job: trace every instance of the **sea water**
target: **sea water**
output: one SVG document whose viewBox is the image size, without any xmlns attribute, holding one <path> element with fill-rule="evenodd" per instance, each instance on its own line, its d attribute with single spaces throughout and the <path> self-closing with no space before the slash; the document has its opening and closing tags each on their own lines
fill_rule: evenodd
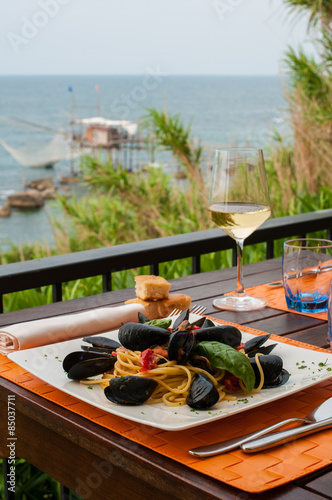
<svg viewBox="0 0 332 500">
<path fill-rule="evenodd" d="M 137 120 L 146 114 L 146 108 L 166 109 L 170 114 L 179 114 L 185 125 L 191 124 L 193 138 L 202 141 L 205 150 L 228 145 L 244 145 L 249 141 L 251 146 L 265 148 L 268 143 L 273 128 L 283 135 L 290 134 L 284 112 L 286 105 L 281 80 L 278 76 L 159 76 L 147 86 L 145 75 L 127 76 L 63 76 L 0 76 L 0 137 L 15 148 L 31 143 L 47 143 L 54 137 L 54 131 L 68 131 L 72 116 L 79 118 L 101 115 L 107 118 Z M 0 219 L 0 237 L 2 242 L 8 239 L 19 244 L 36 241 L 53 244 L 53 235 L 50 220 L 55 216 L 60 217 L 60 211 L 53 202 L 47 202 L 44 209 L 24 212 L 15 210 L 9 219 Z M 52 169 L 38 168 L 27 168 L 21 165 L 0 145 L 0 206 L 4 203 L 9 194 L 22 190 L 26 182 L 36 178 L 51 176 L 56 184 L 61 176 L 70 174 L 69 161 L 60 161 Z M 16 124 L 14 119 L 22 120 Z M 67 91 L 70 86 L 73 92 Z M 95 90 L 97 84 L 100 91 Z"/>
</svg>

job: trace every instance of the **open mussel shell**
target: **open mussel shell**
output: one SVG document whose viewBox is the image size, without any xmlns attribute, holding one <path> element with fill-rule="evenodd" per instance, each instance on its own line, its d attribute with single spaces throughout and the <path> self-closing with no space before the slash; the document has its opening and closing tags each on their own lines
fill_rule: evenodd
<svg viewBox="0 0 332 500">
<path fill-rule="evenodd" d="M 284 384 L 288 381 L 289 377 L 289 373 L 283 368 L 283 361 L 279 356 L 275 355 L 263 355 L 259 357 L 259 361 L 261 365 L 264 375 L 264 381 L 263 388 L 272 388 L 280 386 Z M 258 367 L 256 363 L 255 358 L 249 358 L 251 365 L 255 372 L 256 382 L 255 386 L 258 386 L 260 381 L 260 375 Z"/>
<path fill-rule="evenodd" d="M 195 321 L 196 322 L 191 323 L 191 326 L 202 327 L 205 322 L 205 318 L 203 317 Z"/>
<path fill-rule="evenodd" d="M 176 319 L 173 324 L 172 329 L 173 331 L 177 329 L 183 321 L 187 321 L 189 318 L 189 309 L 187 309 L 181 313 Z"/>
<path fill-rule="evenodd" d="M 114 351 L 119 347 L 122 345 L 118 342 L 112 339 L 106 338 L 108 337 L 98 336 L 91 336 L 89 337 L 84 337 L 83 340 L 84 341 L 90 344 L 94 347 L 100 348 L 104 348 L 107 351 Z M 82 346 L 82 349 L 87 350 L 90 348 L 87 346 Z"/>
<path fill-rule="evenodd" d="M 81 351 L 75 351 L 68 354 L 63 361 L 62 367 L 67 373 L 69 379 L 79 380 L 98 375 L 108 371 L 112 369 L 116 361 L 116 356 L 111 356 L 104 354 Z"/>
<path fill-rule="evenodd" d="M 139 323 L 142 323 L 143 324 L 149 321 L 149 320 L 143 313 L 139 312 L 138 313 L 138 319 Z"/>
<path fill-rule="evenodd" d="M 109 386 L 104 389 L 104 392 L 107 399 L 116 404 L 125 405 L 140 405 L 149 399 L 159 383 L 155 380 L 150 378 L 137 376 L 126 376 L 124 377 L 117 377 L 110 380 Z"/>
<path fill-rule="evenodd" d="M 128 349 L 143 351 L 154 345 L 161 345 L 167 342 L 170 335 L 170 331 L 155 326 L 138 323 L 129 322 L 121 326 L 118 333 L 119 340 L 122 346 Z"/>
<path fill-rule="evenodd" d="M 241 332 L 236 327 L 229 325 L 219 325 L 200 329 L 196 331 L 196 339 L 198 342 L 205 341 L 216 341 L 227 345 L 231 347 L 235 348 L 239 346 L 241 342 L 242 336 Z"/>
<path fill-rule="evenodd" d="M 214 327 L 215 325 L 215 323 L 211 320 L 208 318 L 204 318 L 204 324 L 203 322 L 202 328 Z"/>
<path fill-rule="evenodd" d="M 193 331 L 185 331 L 180 330 L 172 333 L 169 338 L 168 345 L 168 357 L 170 361 L 176 360 L 178 364 L 185 364 L 189 358 L 196 344 L 196 339 L 195 335 Z"/>
<path fill-rule="evenodd" d="M 271 344 L 267 346 L 263 346 L 256 349 L 248 352 L 247 355 L 249 358 L 256 357 L 254 356 L 258 353 L 266 355 L 270 354 L 272 351 L 277 345 L 276 342 L 275 344 Z"/>
<path fill-rule="evenodd" d="M 197 354 L 191 354 L 190 359 L 189 357 L 189 362 L 192 366 L 203 369 L 204 370 L 212 375 L 216 373 L 210 362 L 205 356 L 201 356 Z"/>
<path fill-rule="evenodd" d="M 244 348 L 245 353 L 248 354 L 250 351 L 255 350 L 264 344 L 269 338 L 271 334 L 264 334 L 266 335 L 262 335 L 253 337 L 245 343 Z"/>
<path fill-rule="evenodd" d="M 92 346 L 81 345 L 81 349 L 84 351 L 91 353 L 97 353 L 100 355 L 112 355 L 112 354 L 115 350 L 115 348 L 106 348 L 102 347 Z"/>
<path fill-rule="evenodd" d="M 266 335 L 262 335 L 251 338 L 250 340 L 245 343 L 244 348 L 245 353 L 250 357 L 255 357 L 256 353 L 260 353 L 266 355 L 270 354 L 272 350 L 276 347 L 277 344 L 271 344 L 268 346 L 263 346 L 264 343 L 269 339 L 271 334 L 264 334 Z"/>
<path fill-rule="evenodd" d="M 207 409 L 212 407 L 218 402 L 219 398 L 219 393 L 217 389 L 209 378 L 204 375 L 200 373 L 196 373 L 191 385 L 186 401 L 187 405 L 195 409 Z"/>
</svg>

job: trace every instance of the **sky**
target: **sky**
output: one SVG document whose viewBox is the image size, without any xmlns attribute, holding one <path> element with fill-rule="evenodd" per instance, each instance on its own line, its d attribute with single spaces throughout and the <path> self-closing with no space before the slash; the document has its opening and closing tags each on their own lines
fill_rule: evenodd
<svg viewBox="0 0 332 500">
<path fill-rule="evenodd" d="M 144 74 L 150 66 L 164 74 L 205 75 L 272 75 L 280 73 L 283 55 L 289 44 L 296 47 L 300 43 L 311 44 L 307 39 L 305 19 L 293 19 L 282 0 L 0 0 L 0 75 L 11 74 Z"/>
</svg>

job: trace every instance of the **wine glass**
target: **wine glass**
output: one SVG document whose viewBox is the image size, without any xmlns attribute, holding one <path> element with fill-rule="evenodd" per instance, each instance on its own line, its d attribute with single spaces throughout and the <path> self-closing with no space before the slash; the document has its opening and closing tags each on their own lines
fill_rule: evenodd
<svg viewBox="0 0 332 500">
<path fill-rule="evenodd" d="M 254 148 L 225 148 L 216 150 L 215 160 L 212 175 L 208 205 L 208 209 L 213 222 L 236 241 L 237 251 L 237 290 L 234 295 L 221 297 L 214 300 L 213 305 L 220 309 L 243 311 L 255 310 L 266 306 L 266 300 L 249 296 L 245 293 L 243 283 L 243 241 L 271 216 L 271 210 L 268 189 L 265 172 L 263 150 Z"/>
</svg>

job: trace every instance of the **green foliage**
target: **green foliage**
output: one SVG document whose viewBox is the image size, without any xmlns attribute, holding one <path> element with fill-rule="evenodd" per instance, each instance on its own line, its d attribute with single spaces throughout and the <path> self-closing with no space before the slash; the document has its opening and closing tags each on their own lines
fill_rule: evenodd
<svg viewBox="0 0 332 500">
<path fill-rule="evenodd" d="M 293 12 L 304 14 L 310 13 L 309 22 L 309 26 L 316 26 L 319 22 L 328 23 L 332 18 L 332 7 L 331 0 L 284 0 L 286 4 L 290 6 Z"/>
<path fill-rule="evenodd" d="M 64 252 L 71 252 L 135 241 L 148 239 L 180 233 L 190 232 L 200 229 L 206 229 L 210 224 L 205 211 L 205 198 L 195 179 L 191 179 L 190 188 L 181 191 L 162 169 L 156 168 L 147 169 L 136 173 L 132 173 L 113 166 L 110 161 L 103 162 L 99 159 L 86 157 L 83 167 L 85 178 L 93 194 L 81 199 L 58 197 L 65 212 L 72 222 L 72 230 L 69 235 L 65 234 L 57 238 L 58 249 Z M 58 224 L 58 231 L 62 230 Z"/>
<path fill-rule="evenodd" d="M 290 69 L 289 74 L 293 87 L 296 88 L 300 86 L 306 96 L 310 99 L 314 99 L 322 106 L 331 109 L 331 103 L 328 97 L 331 83 L 328 80 L 329 75 L 325 73 L 325 69 L 324 64 L 316 61 L 314 57 L 306 55 L 304 51 L 300 48 L 297 53 L 293 48 L 290 48 L 286 54 L 286 61 Z"/>
<path fill-rule="evenodd" d="M 297 50 L 289 48 L 285 60 L 288 71 L 288 93 L 291 117 L 294 130 L 294 167 L 296 182 L 302 187 L 305 183 L 309 192 L 318 192 L 321 186 L 329 186 L 332 182 L 332 35 L 331 25 L 332 21 L 332 4 L 330 0 L 284 0 L 294 12 L 310 14 L 308 26 L 313 32 L 315 52 L 312 56 L 307 54 L 301 47 Z"/>
<path fill-rule="evenodd" d="M 58 500 L 60 497 L 60 484 L 51 478 L 46 474 L 39 471 L 37 468 L 21 459 L 15 459 L 15 498 L 22 500 Z M 4 499 L 4 479 L 2 475 L 0 475 L 0 499 Z M 81 500 L 81 497 L 71 491 L 70 498 L 72 500 Z M 0 458 L 0 467 L 2 467 L 2 461 Z"/>
<path fill-rule="evenodd" d="M 197 181 L 201 184 L 203 183 L 200 168 L 200 161 L 203 151 L 200 144 L 195 146 L 190 137 L 191 130 L 189 125 L 187 128 L 183 125 L 179 114 L 170 117 L 166 112 L 160 112 L 152 108 L 148 108 L 148 113 L 145 117 L 145 127 L 150 134 L 150 138 L 155 145 L 165 150 L 171 151 L 174 156 L 184 168 L 188 177 Z"/>
</svg>

